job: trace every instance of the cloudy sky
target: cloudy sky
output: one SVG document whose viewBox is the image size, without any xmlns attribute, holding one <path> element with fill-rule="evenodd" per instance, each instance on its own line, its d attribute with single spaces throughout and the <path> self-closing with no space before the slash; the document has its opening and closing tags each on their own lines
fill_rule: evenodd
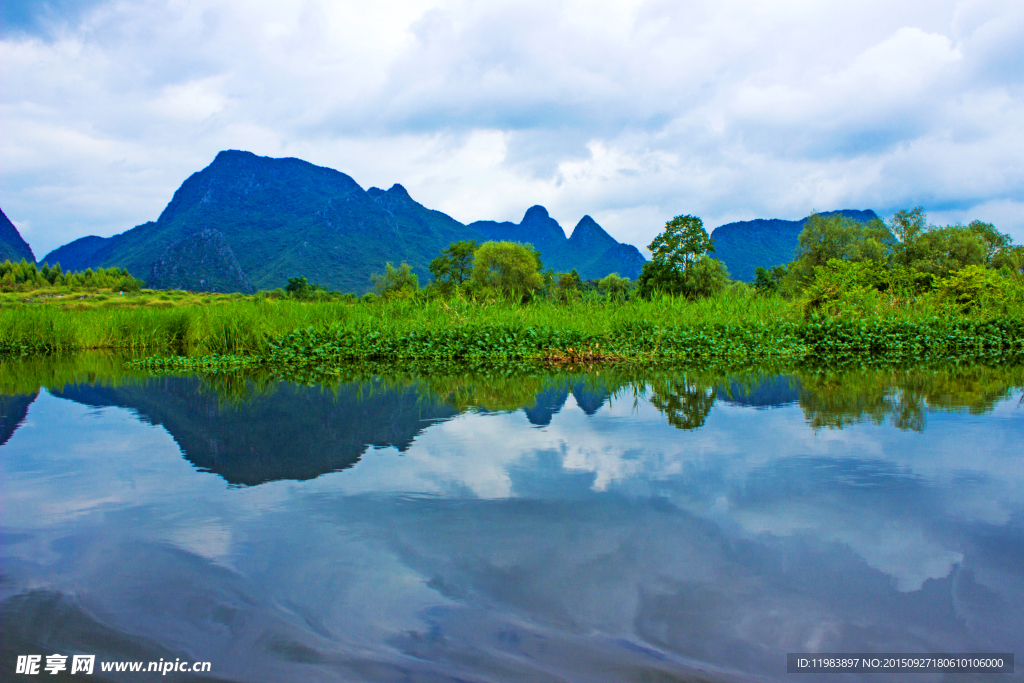
<svg viewBox="0 0 1024 683">
<path fill-rule="evenodd" d="M 860 0 L 846 3 L 781 0 L 516 1 L 414 0 L 272 2 L 268 0 L 5 0 L 0 6 L 0 205 L 39 255 L 85 234 L 111 235 L 156 218 L 185 177 L 209 164 L 220 149 L 242 149 L 269 156 L 293 156 L 341 170 L 365 187 L 402 183 L 419 202 L 462 220 L 519 220 L 529 206 L 542 203 L 567 230 L 588 213 L 619 239 L 643 247 L 674 214 L 697 213 L 709 229 L 726 222 L 760 217 L 801 218 L 812 210 L 871 208 L 884 215 L 922 204 L 935 224 L 984 219 L 1024 243 L 1024 6 L 1019 0 Z"/>
</svg>

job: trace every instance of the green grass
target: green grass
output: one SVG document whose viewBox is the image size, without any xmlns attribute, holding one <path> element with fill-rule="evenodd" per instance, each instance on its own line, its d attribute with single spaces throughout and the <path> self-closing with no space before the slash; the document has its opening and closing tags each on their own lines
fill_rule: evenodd
<svg viewBox="0 0 1024 683">
<path fill-rule="evenodd" d="M 103 349 L 153 356 L 146 363 L 153 369 L 213 369 L 273 364 L 321 371 L 348 360 L 506 360 L 679 362 L 721 358 L 731 362 L 801 362 L 844 363 L 884 357 L 905 363 L 938 358 L 971 359 L 1018 354 L 1024 350 L 1024 318 L 977 309 L 970 314 L 953 314 L 927 300 L 876 307 L 870 315 L 805 319 L 800 305 L 780 298 L 729 293 L 699 301 L 665 298 L 653 301 L 560 303 L 541 301 L 525 305 L 432 299 L 397 300 L 365 304 L 302 301 L 256 296 L 195 294 L 145 291 L 135 294 L 69 293 L 59 299 L 24 293 L 0 299 L 0 354 L 29 355 Z"/>
<path fill-rule="evenodd" d="M 540 302 L 527 305 L 470 303 L 463 300 L 393 301 L 373 304 L 323 303 L 233 295 L 205 295 L 146 291 L 134 294 L 65 293 L 60 299 L 30 292 L 0 295 L 0 343 L 32 350 L 120 349 L 189 354 L 265 354 L 273 340 L 296 329 L 370 329 L 396 335 L 439 332 L 453 328 L 476 326 L 569 329 L 595 336 L 624 323 L 646 320 L 654 323 L 690 325 L 711 322 L 765 321 L 798 318 L 800 310 L 779 298 L 712 299 L 691 303 L 679 300 L 614 304 L 581 302 L 570 304 Z"/>
</svg>

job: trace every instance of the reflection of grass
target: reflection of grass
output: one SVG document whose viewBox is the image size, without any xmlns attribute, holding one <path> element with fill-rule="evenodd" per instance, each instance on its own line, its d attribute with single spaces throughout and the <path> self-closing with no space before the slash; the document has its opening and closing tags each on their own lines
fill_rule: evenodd
<svg viewBox="0 0 1024 683">
<path fill-rule="evenodd" d="M 41 388 L 58 389 L 68 385 L 91 385 L 99 383 L 104 386 L 118 386 L 148 381 L 154 379 L 147 372 L 128 368 L 125 357 L 102 352 L 87 352 L 78 354 L 49 357 L 31 356 L 19 358 L 8 358 L 0 363 L 0 395 L 32 394 Z"/>
</svg>

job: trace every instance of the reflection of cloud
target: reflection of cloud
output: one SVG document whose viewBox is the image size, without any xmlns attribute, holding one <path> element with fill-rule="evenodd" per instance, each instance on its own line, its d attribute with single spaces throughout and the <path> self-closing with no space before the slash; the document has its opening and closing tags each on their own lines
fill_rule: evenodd
<svg viewBox="0 0 1024 683">
<path fill-rule="evenodd" d="M 294 657 L 324 680 L 370 679 L 404 667 L 470 679 L 482 678 L 480 662 L 502 662 L 505 679 L 595 669 L 591 681 L 623 670 L 654 679 L 653 670 L 678 673 L 695 664 L 772 677 L 785 651 L 938 651 L 1019 649 L 1024 625 L 1024 563 L 1011 518 L 1024 512 L 1024 487 L 1013 449 L 1024 413 L 1001 405 L 989 416 L 934 415 L 923 434 L 867 423 L 840 430 L 811 430 L 798 407 L 756 410 L 717 404 L 700 430 L 677 431 L 647 402 L 616 401 L 588 417 L 571 398 L 546 428 L 534 428 L 522 413 L 468 414 L 427 427 L 403 454 L 391 448 L 370 450 L 355 467 L 304 482 L 280 481 L 249 488 L 228 488 L 217 476 L 190 468 L 166 433 L 119 409 L 92 410 L 42 393 L 0 456 L 5 542 L 0 548 L 8 582 L 0 585 L 0 597 L 38 585 L 78 596 L 111 626 L 220 662 L 219 675 L 247 680 L 294 679 Z"/>
<path fill-rule="evenodd" d="M 229 556 L 231 548 L 231 530 L 224 525 L 216 522 L 212 523 L 202 524 L 197 520 L 191 519 L 187 527 L 180 528 L 172 532 L 169 539 L 177 547 L 200 556 L 213 560 L 221 560 Z"/>
<path fill-rule="evenodd" d="M 893 519 L 887 510 L 861 509 L 852 517 L 822 508 L 819 500 L 808 503 L 777 504 L 767 509 L 738 509 L 731 516 L 749 534 L 769 533 L 776 536 L 788 536 L 796 534 L 812 535 L 822 541 L 842 543 L 858 554 L 867 565 L 894 578 L 898 591 L 909 592 L 920 590 L 925 580 L 947 577 L 955 565 L 963 561 L 963 553 L 948 549 L 940 542 L 926 536 L 919 520 Z"/>
<path fill-rule="evenodd" d="M 97 410 L 68 401 L 52 398 L 45 390 L 32 405 L 29 419 L 19 428 L 5 448 L 19 457 L 2 463 L 9 490 L 4 496 L 10 504 L 4 507 L 5 523 L 32 528 L 65 523 L 76 518 L 102 514 L 106 509 L 145 500 L 155 491 L 166 491 L 167 482 L 177 480 L 172 474 L 194 471 L 181 457 L 177 446 L 164 429 L 138 423 L 138 417 L 129 410 L 115 409 Z M 53 484 L 54 472 L 59 472 L 60 497 L 43 495 Z M 63 424 L 65 429 L 54 430 L 52 424 Z M 72 424 L 75 437 L 70 437 Z M 9 463 L 18 463 L 15 470 Z"/>
</svg>

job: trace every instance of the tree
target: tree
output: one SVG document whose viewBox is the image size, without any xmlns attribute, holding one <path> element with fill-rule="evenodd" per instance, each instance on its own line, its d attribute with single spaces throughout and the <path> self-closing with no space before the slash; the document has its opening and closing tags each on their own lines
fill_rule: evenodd
<svg viewBox="0 0 1024 683">
<path fill-rule="evenodd" d="M 993 224 L 976 220 L 967 225 L 966 229 L 980 239 L 984 245 L 986 250 L 986 262 L 991 266 L 994 255 L 999 252 L 1010 247 L 1012 243 L 1010 236 L 999 232 L 995 229 Z"/>
<path fill-rule="evenodd" d="M 431 261 L 428 267 L 438 286 L 444 291 L 448 293 L 461 286 L 471 278 L 473 270 L 473 263 L 474 255 L 478 245 L 475 240 L 464 240 L 449 244 L 440 254 Z"/>
<path fill-rule="evenodd" d="M 1024 246 L 1008 246 L 998 251 L 993 257 L 991 265 L 995 269 L 1016 275 L 1024 275 Z"/>
<path fill-rule="evenodd" d="M 787 270 L 786 266 L 776 265 L 769 269 L 762 267 L 755 268 L 755 279 L 753 286 L 758 293 L 767 294 L 779 293 L 780 288 L 780 284 L 787 275 Z"/>
<path fill-rule="evenodd" d="M 667 222 L 664 229 L 647 247 L 652 253 L 652 261 L 680 273 L 706 253 L 714 251 L 714 245 L 703 226 L 702 220 L 698 217 L 690 215 L 680 215 Z"/>
<path fill-rule="evenodd" d="M 327 294 L 327 289 L 318 284 L 308 282 L 303 275 L 298 277 L 289 278 L 285 290 L 290 295 L 298 299 L 312 299 Z"/>
<path fill-rule="evenodd" d="M 305 296 L 309 292 L 310 286 L 307 280 L 304 276 L 299 276 L 297 277 L 289 278 L 288 283 L 285 288 L 285 291 L 292 295 L 300 298 Z"/>
<path fill-rule="evenodd" d="M 704 254 L 680 272 L 674 269 L 668 263 L 652 261 L 645 264 L 638 279 L 637 293 L 642 298 L 648 299 L 658 293 L 684 296 L 689 299 L 695 299 L 716 295 L 724 289 L 728 280 L 728 272 L 723 263 Z"/>
<path fill-rule="evenodd" d="M 795 252 L 796 259 L 788 268 L 798 283 L 809 282 L 814 276 L 814 269 L 825 265 L 831 259 L 857 262 L 868 261 L 883 263 L 887 261 L 897 242 L 889 228 L 878 219 L 865 224 L 846 217 L 841 214 L 823 214 L 817 213 L 808 218 L 798 238 L 798 246 Z"/>
<path fill-rule="evenodd" d="M 919 254 L 909 266 L 919 271 L 928 273 L 941 278 L 972 265 L 987 265 L 988 244 L 982 236 L 962 225 L 955 225 L 931 229 L 919 239 Z"/>
<path fill-rule="evenodd" d="M 652 253 L 652 260 L 645 264 L 638 279 L 638 294 L 647 299 L 657 292 L 682 295 L 688 298 L 695 298 L 713 295 L 721 291 L 728 280 L 728 274 L 723 263 L 709 256 L 707 252 L 714 252 L 714 246 L 707 233 L 700 218 L 692 215 L 680 215 L 667 222 L 663 231 L 648 246 Z"/>
<path fill-rule="evenodd" d="M 919 206 L 911 210 L 904 209 L 896 212 L 889 221 L 889 227 L 897 241 L 893 251 L 894 259 L 898 264 L 908 267 L 919 257 L 918 248 L 919 238 L 928 230 L 924 208 Z"/>
<path fill-rule="evenodd" d="M 473 273 L 471 281 L 474 287 L 481 291 L 493 290 L 508 298 L 521 301 L 532 296 L 534 292 L 542 287 L 544 283 L 539 271 L 542 267 L 539 253 L 530 245 L 503 241 L 499 242 L 491 241 L 483 244 L 476 250 Z"/>
<path fill-rule="evenodd" d="M 575 267 L 568 273 L 558 273 L 555 280 L 554 294 L 556 299 L 560 301 L 568 301 L 579 297 L 582 280 Z"/>
<path fill-rule="evenodd" d="M 399 268 L 395 268 L 391 263 L 387 261 L 384 274 L 375 273 L 371 276 L 371 280 L 374 284 L 374 290 L 378 296 L 386 299 L 397 298 L 411 298 L 419 289 L 418 276 L 411 271 L 411 267 L 407 262 L 402 262 Z"/>
</svg>

